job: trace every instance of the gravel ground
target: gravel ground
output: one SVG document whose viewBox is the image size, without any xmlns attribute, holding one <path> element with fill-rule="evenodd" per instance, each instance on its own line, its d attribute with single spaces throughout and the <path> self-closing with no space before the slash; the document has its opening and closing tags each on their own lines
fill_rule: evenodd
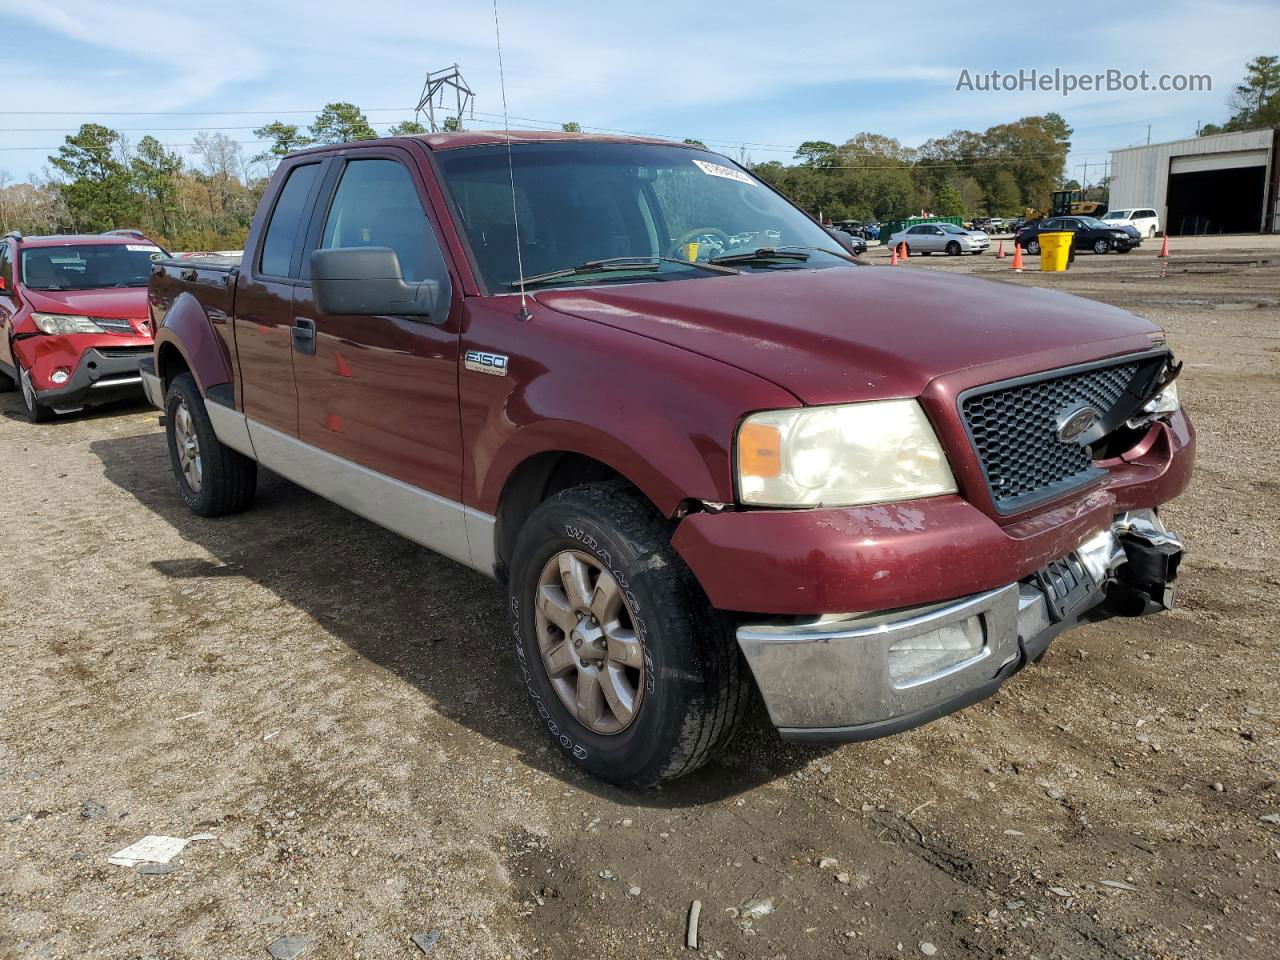
<svg viewBox="0 0 1280 960">
<path fill-rule="evenodd" d="M 176 499 L 155 412 L 135 404 L 34 427 L 21 420 L 15 394 L 0 397 L 0 957 L 257 958 L 283 936 L 305 938 L 304 958 L 413 958 L 419 933 L 432 957 L 1121 957 L 1273 958 L 1280 935 L 1280 756 L 1277 749 L 1277 534 L 1280 529 L 1280 245 L 1267 237 L 1179 244 L 1165 280 L 1151 246 L 1126 257 L 1081 255 L 1067 275 L 1010 274 L 1007 259 L 915 257 L 903 268 L 956 270 L 1061 289 L 1131 308 L 1163 324 L 1186 365 L 1181 392 L 1199 428 L 1199 468 L 1192 490 L 1166 512 L 1188 541 L 1180 609 L 1154 619 L 1100 623 L 1065 636 L 994 699 L 907 735 L 813 754 L 781 746 L 757 717 L 723 762 L 661 791 L 633 796 L 585 779 L 546 748 L 514 679 L 500 590 L 487 581 L 268 475 L 255 510 L 215 522 L 192 517 Z M 109 855 L 148 834 L 193 837 L 166 874 L 110 864 Z M 701 951 L 684 950 L 685 919 L 692 899 L 702 900 Z"/>
</svg>

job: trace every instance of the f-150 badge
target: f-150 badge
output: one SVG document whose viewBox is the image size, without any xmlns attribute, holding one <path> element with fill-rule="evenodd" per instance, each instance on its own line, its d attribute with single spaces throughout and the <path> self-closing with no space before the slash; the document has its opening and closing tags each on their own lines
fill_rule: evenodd
<svg viewBox="0 0 1280 960">
<path fill-rule="evenodd" d="M 508 357 L 504 355 L 479 351 L 466 351 L 464 358 L 464 367 L 468 370 L 481 373 L 499 376 L 507 375 Z"/>
</svg>

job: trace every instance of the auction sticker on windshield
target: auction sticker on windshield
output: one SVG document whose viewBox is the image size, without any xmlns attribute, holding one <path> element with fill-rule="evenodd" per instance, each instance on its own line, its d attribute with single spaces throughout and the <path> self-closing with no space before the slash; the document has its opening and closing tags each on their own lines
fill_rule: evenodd
<svg viewBox="0 0 1280 960">
<path fill-rule="evenodd" d="M 696 159 L 692 162 L 706 174 L 736 181 L 751 185 L 756 185 L 756 181 L 746 174 L 738 170 L 721 165 Z"/>
<path fill-rule="evenodd" d="M 131 252 L 139 252 L 160 253 L 160 248 L 153 245 L 146 245 L 126 244 L 126 249 Z"/>
</svg>

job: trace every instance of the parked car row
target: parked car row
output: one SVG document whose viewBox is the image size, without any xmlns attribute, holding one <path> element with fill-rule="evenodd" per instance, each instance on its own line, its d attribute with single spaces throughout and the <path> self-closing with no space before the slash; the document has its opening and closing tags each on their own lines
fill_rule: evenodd
<svg viewBox="0 0 1280 960">
<path fill-rule="evenodd" d="M 783 739 L 822 744 L 869 739 L 915 728 L 994 694 L 1066 629 L 1112 616 L 1139 616 L 1171 607 L 1182 545 L 1157 511 L 1190 482 L 1195 435 L 1176 394 L 1177 364 L 1159 327 L 1122 309 L 1046 291 L 929 271 L 873 270 L 750 171 L 704 148 L 641 138 L 464 132 L 314 147 L 285 157 L 267 185 L 240 258 L 176 259 L 138 238 L 6 238 L 6 338 L 13 371 L 53 410 L 86 400 L 50 391 L 122 342 L 150 353 L 126 358 L 161 417 L 176 495 L 202 518 L 250 508 L 260 466 L 506 585 L 513 664 L 537 725 L 568 761 L 614 783 L 644 788 L 697 770 L 729 743 L 757 693 Z M 909 242 L 977 253 L 985 235 L 930 223 Z M 103 377 L 89 366 L 88 393 Z"/>
</svg>

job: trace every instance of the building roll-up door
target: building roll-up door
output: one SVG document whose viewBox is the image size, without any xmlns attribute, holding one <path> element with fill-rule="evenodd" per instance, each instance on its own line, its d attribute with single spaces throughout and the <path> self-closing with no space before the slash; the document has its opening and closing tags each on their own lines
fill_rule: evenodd
<svg viewBox="0 0 1280 960">
<path fill-rule="evenodd" d="M 1177 157 L 1172 158 L 1170 169 L 1172 175 L 1247 167 L 1267 165 L 1269 151 L 1265 149 L 1258 150 L 1223 152 Z"/>
</svg>

